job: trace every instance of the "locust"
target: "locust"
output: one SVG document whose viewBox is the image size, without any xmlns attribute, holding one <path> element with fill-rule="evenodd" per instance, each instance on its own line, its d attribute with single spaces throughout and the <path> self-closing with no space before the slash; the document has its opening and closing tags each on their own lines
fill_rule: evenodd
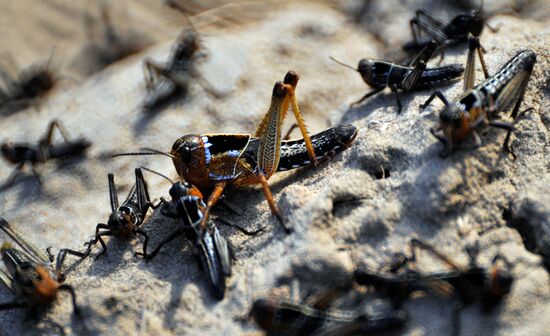
<svg viewBox="0 0 550 336">
<path fill-rule="evenodd" d="M 469 41 L 469 49 L 464 79 L 464 93 L 454 102 L 450 102 L 440 90 L 435 91 L 420 108 L 425 109 L 437 96 L 445 105 L 439 114 L 439 126 L 429 130 L 435 137 L 444 144 L 444 148 L 440 153 L 441 158 L 451 154 L 458 144 L 473 135 L 474 142 L 473 146 L 462 146 L 462 148 L 476 148 L 481 146 L 480 133 L 484 133 L 489 126 L 506 130 L 507 134 L 502 147 L 516 159 L 516 155 L 511 149 L 509 143 L 511 134 L 515 129 L 513 124 L 497 120 L 501 112 L 508 111 L 515 102 L 510 116 L 514 121 L 518 115 L 532 71 L 536 62 L 536 54 L 530 50 L 521 50 L 505 64 L 490 78 L 487 73 L 484 81 L 475 86 L 475 51 L 479 49 L 479 42 L 477 38 L 471 37 Z M 481 63 L 485 64 L 482 53 L 478 52 Z M 529 108 L 521 112 L 521 114 L 533 109 Z"/>
<path fill-rule="evenodd" d="M 357 69 L 352 67 L 333 58 L 330 58 L 340 64 L 358 72 L 366 84 L 374 89 L 368 92 L 363 97 L 349 105 L 352 107 L 381 92 L 388 86 L 395 95 L 399 114 L 402 110 L 402 105 L 400 95 L 401 91 L 405 92 L 429 89 L 435 87 L 448 84 L 462 75 L 464 68 L 458 64 L 454 64 L 432 68 L 427 68 L 427 63 L 438 45 L 432 40 L 415 58 L 408 66 L 398 64 L 391 62 L 380 60 L 376 60 L 365 58 L 360 60 Z"/>
<path fill-rule="evenodd" d="M 245 187 L 260 184 L 271 211 L 278 219 L 286 233 L 292 232 L 283 222 L 280 210 L 276 205 L 267 181 L 274 173 L 317 164 L 350 147 L 357 135 L 357 128 L 352 125 L 337 125 L 310 137 L 308 133 L 297 102 L 295 91 L 299 78 L 298 74 L 293 71 L 289 71 L 282 82 L 277 82 L 274 87 L 270 106 L 255 134 L 239 134 L 213 133 L 184 135 L 175 141 L 169 153 L 146 148 L 147 152 L 121 153 L 113 156 L 138 155 L 163 155 L 171 157 L 176 170 L 181 179 L 197 187 L 203 195 L 209 195 L 200 225 L 204 232 L 210 212 L 222 195 L 227 186 Z M 282 125 L 290 106 L 292 109 L 303 139 L 282 141 Z"/>
</svg>

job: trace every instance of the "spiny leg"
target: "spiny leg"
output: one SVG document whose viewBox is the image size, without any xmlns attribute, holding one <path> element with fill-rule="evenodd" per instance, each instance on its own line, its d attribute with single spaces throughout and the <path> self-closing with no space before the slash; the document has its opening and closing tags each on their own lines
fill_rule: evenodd
<svg viewBox="0 0 550 336">
<path fill-rule="evenodd" d="M 349 107 L 352 108 L 361 103 L 372 96 L 373 96 L 379 93 L 383 90 L 384 90 L 384 87 L 380 87 L 382 88 L 377 88 L 369 92 L 368 92 L 358 100 L 350 104 Z"/>
<path fill-rule="evenodd" d="M 290 103 L 288 98 L 289 92 L 292 89 L 290 85 L 286 85 L 281 82 L 277 82 L 274 86 L 270 106 L 267 112 L 261 122 L 256 131 L 255 136 L 260 138 L 260 143 L 257 155 L 257 165 L 259 170 L 269 178 L 273 174 L 276 172 L 280 158 L 281 134 L 281 126 L 288 109 Z"/>
<path fill-rule="evenodd" d="M 117 191 L 116 185 L 114 181 L 114 175 L 111 173 L 109 173 L 108 176 L 109 191 L 110 199 L 111 211 L 115 211 L 119 206 Z M 97 232 L 97 226 L 96 228 L 96 234 Z"/>
<path fill-rule="evenodd" d="M 289 71 L 285 76 L 284 83 L 289 85 L 293 88 L 289 92 L 289 96 L 292 109 L 301 132 L 310 158 L 313 164 L 317 166 L 318 164 L 311 140 L 309 135 L 308 135 L 304 120 L 300 111 L 295 92 L 299 77 L 294 71 Z"/>
</svg>

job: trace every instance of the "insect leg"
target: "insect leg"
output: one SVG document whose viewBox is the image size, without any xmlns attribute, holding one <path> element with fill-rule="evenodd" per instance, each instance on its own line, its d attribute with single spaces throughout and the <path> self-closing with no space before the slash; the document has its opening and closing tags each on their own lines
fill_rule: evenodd
<svg viewBox="0 0 550 336">
<path fill-rule="evenodd" d="M 219 217 L 215 220 L 227 226 L 235 228 L 244 234 L 250 236 L 254 236 L 264 231 L 264 228 L 262 227 L 254 231 L 250 231 L 243 228 L 225 219 L 219 218 Z"/>
<path fill-rule="evenodd" d="M 109 172 L 108 177 L 109 190 L 110 200 L 111 209 L 114 213 L 119 206 L 117 191 L 117 189 L 114 180 L 114 176 L 111 172 L 110 174 Z M 97 227 L 96 229 L 96 235 L 97 233 Z"/>
<path fill-rule="evenodd" d="M 434 98 L 438 98 L 443 102 L 445 106 L 448 106 L 449 104 L 448 100 L 440 90 L 436 90 L 425 102 L 425 103 L 420 105 L 420 109 L 424 109 L 428 106 L 430 105 Z"/>
<path fill-rule="evenodd" d="M 154 82 L 159 76 L 162 72 L 163 68 L 162 66 L 156 63 L 151 59 L 150 58 L 146 58 L 143 63 L 143 69 L 146 86 L 147 91 L 148 90 L 152 90 L 154 86 Z"/>
<path fill-rule="evenodd" d="M 19 309 L 26 308 L 29 306 L 26 304 L 27 303 L 14 301 L 15 302 L 1 303 L 0 306 L 0 311 L 2 310 Z"/>
<path fill-rule="evenodd" d="M 390 86 L 392 92 L 393 92 L 396 98 L 397 103 L 398 107 L 398 113 L 399 115 L 402 111 L 402 105 L 399 92 L 397 86 L 393 85 Z"/>
<path fill-rule="evenodd" d="M 512 131 L 514 131 L 515 127 L 511 124 L 504 122 L 500 121 L 496 121 L 492 120 L 494 121 L 489 121 L 488 125 L 494 127 L 504 129 L 508 131 L 505 140 L 503 144 L 505 151 L 511 154 L 515 160 L 517 157 L 510 147 L 509 143 Z"/>
<path fill-rule="evenodd" d="M 419 248 L 429 252 L 439 259 L 452 268 L 456 270 L 460 270 L 463 269 L 454 262 L 444 255 L 438 251 L 431 245 L 423 241 L 413 237 L 409 243 L 410 248 L 412 255 L 412 260 L 416 260 L 415 248 Z"/>
<path fill-rule="evenodd" d="M 294 71 L 288 71 L 284 79 L 284 83 L 289 85 L 293 88 L 289 92 L 289 96 L 292 109 L 301 132 L 310 158 L 313 164 L 317 166 L 318 164 L 311 140 L 309 135 L 308 135 L 306 126 L 299 109 L 295 92 L 297 84 L 299 77 Z"/>
<path fill-rule="evenodd" d="M 269 178 L 277 170 L 280 158 L 281 134 L 281 126 L 289 106 L 289 90 L 293 90 L 290 85 L 286 85 L 281 82 L 277 82 L 274 86 L 270 106 L 262 121 L 257 129 L 255 136 L 260 137 L 260 144 L 257 156 L 258 169 Z"/>
<path fill-rule="evenodd" d="M 51 145 L 52 143 L 54 130 L 57 128 L 64 139 L 66 143 L 67 141 L 68 143 L 68 134 L 66 130 L 62 124 L 59 120 L 55 119 L 56 120 L 51 121 L 48 127 L 47 131 L 41 140 L 41 143 L 43 143 L 47 145 Z"/>
<path fill-rule="evenodd" d="M 76 294 L 74 289 L 71 285 L 65 284 L 63 284 L 59 286 L 59 290 L 68 291 L 71 296 L 73 307 L 73 311 L 75 314 L 76 315 L 80 315 L 81 313 L 80 309 L 77 304 L 76 299 Z"/>
<path fill-rule="evenodd" d="M 293 130 L 298 127 L 298 124 L 294 123 L 288 130 L 284 137 L 281 139 L 285 140 L 289 140 L 290 139 L 290 135 Z"/>
<path fill-rule="evenodd" d="M 146 254 L 145 248 L 143 253 L 137 252 L 135 252 L 135 255 L 143 256 L 145 260 L 149 261 L 155 257 L 163 246 L 178 237 L 185 234 L 186 230 L 184 228 L 180 228 L 175 231 L 162 240 L 158 246 L 154 249 L 152 253 L 148 254 Z"/>
<path fill-rule="evenodd" d="M 280 214 L 280 210 L 277 207 L 275 203 L 266 178 L 261 172 L 258 172 L 259 181 L 260 181 L 264 195 L 272 212 L 280 223 L 287 234 L 291 233 L 292 230 L 285 225 Z"/>
<path fill-rule="evenodd" d="M 432 40 L 415 58 L 409 66 L 415 68 L 411 71 L 409 71 L 400 84 L 401 88 L 406 91 L 411 90 L 416 84 L 422 73 L 427 67 L 427 63 L 431 57 L 437 46 L 437 44 Z"/>
<path fill-rule="evenodd" d="M 59 277 L 59 282 L 63 282 L 65 278 L 64 274 L 61 271 L 63 264 L 67 254 L 73 255 L 81 258 L 82 259 L 86 258 L 90 253 L 91 249 L 91 244 L 85 252 L 81 252 L 69 249 L 63 248 L 65 249 L 60 249 L 58 253 L 56 263 L 55 272 Z"/>
<path fill-rule="evenodd" d="M 530 75 L 530 73 L 524 80 L 520 89 L 519 97 L 515 105 L 511 115 L 512 119 L 516 119 L 520 107 L 524 97 Z M 533 108 L 532 107 L 522 111 L 522 114 Z"/>
<path fill-rule="evenodd" d="M 349 105 L 349 108 L 352 108 L 361 103 L 372 96 L 376 94 L 377 94 L 383 90 L 384 90 L 385 87 L 380 87 L 382 88 L 377 88 L 367 93 L 362 97 L 358 100 L 354 102 Z"/>
<path fill-rule="evenodd" d="M 439 29 L 443 28 L 446 24 L 444 21 L 423 10 L 417 10 L 416 13 L 416 17 L 421 21 L 421 17 L 425 17 L 433 26 Z"/>
<path fill-rule="evenodd" d="M 110 231 L 104 231 L 96 235 L 96 237 L 92 244 L 92 241 L 90 245 L 97 243 L 99 241 L 102 246 L 102 251 L 94 258 L 98 259 L 99 257 L 107 252 L 107 248 L 105 243 L 103 239 L 101 238 L 104 236 L 111 236 L 114 234 Z"/>
<path fill-rule="evenodd" d="M 17 176 L 23 168 L 25 164 L 25 162 L 21 162 L 14 168 L 12 172 L 8 177 L 4 183 L 4 184 L 0 186 L 0 190 L 4 190 L 12 186 Z"/>
<path fill-rule="evenodd" d="M 143 236 L 144 237 L 143 248 L 143 253 L 142 253 L 138 255 L 143 255 L 144 257 L 148 256 L 146 252 L 149 238 L 148 234 L 144 231 L 140 229 L 135 229 L 134 232 Z"/>
<path fill-rule="evenodd" d="M 206 207 L 203 213 L 203 217 L 201 221 L 200 225 L 201 237 L 203 232 L 208 228 L 207 223 L 209 218 L 210 210 L 217 202 L 223 194 L 223 191 L 227 184 L 224 180 L 216 183 L 213 191 L 210 195 L 207 201 Z"/>
<path fill-rule="evenodd" d="M 147 210 L 150 205 L 153 209 L 159 206 L 157 205 L 155 206 L 151 203 L 150 198 L 148 191 L 147 185 L 143 176 L 142 170 L 140 168 L 136 168 L 135 171 L 136 180 L 135 183 L 135 189 L 137 196 L 138 201 L 138 205 L 142 212 L 144 217 Z"/>
</svg>

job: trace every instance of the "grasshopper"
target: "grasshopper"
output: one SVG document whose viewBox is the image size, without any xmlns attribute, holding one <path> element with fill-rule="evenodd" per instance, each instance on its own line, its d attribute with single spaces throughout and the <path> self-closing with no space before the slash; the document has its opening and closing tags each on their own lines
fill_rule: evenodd
<svg viewBox="0 0 550 336">
<path fill-rule="evenodd" d="M 356 69 L 331 57 L 331 59 L 340 64 L 359 72 L 365 83 L 374 89 L 350 105 L 352 107 L 379 93 L 388 87 L 395 95 L 398 107 L 398 113 L 402 112 L 402 105 L 399 91 L 407 92 L 411 91 L 428 89 L 449 83 L 461 76 L 465 69 L 460 64 L 453 64 L 445 66 L 432 68 L 427 68 L 427 64 L 437 46 L 435 42 L 431 41 L 417 56 L 408 66 L 401 65 L 387 61 L 375 60 L 365 58 L 360 60 Z"/>
<path fill-rule="evenodd" d="M 299 77 L 294 71 L 289 71 L 283 81 L 275 84 L 269 109 L 254 135 L 248 134 L 196 134 L 184 135 L 175 141 L 170 152 L 166 153 L 152 149 L 143 149 L 149 152 L 126 153 L 118 154 L 113 156 L 136 155 L 163 155 L 171 157 L 178 174 L 182 179 L 197 187 L 204 194 L 209 194 L 200 227 L 202 231 L 206 230 L 210 211 L 222 195 L 225 188 L 230 185 L 242 187 L 260 184 L 271 211 L 281 223 L 286 233 L 291 231 L 283 223 L 280 211 L 275 203 L 267 181 L 276 172 L 299 168 L 311 164 L 315 165 L 350 147 L 357 134 L 357 128 L 352 125 L 341 125 L 333 127 L 310 137 L 307 132 L 305 124 L 300 112 L 295 93 Z M 290 105 L 304 139 L 281 141 L 281 127 Z"/>
<path fill-rule="evenodd" d="M 429 131 L 445 146 L 439 156 L 444 157 L 451 154 L 456 143 L 463 141 L 471 134 L 474 138 L 475 143 L 473 148 L 477 148 L 482 144 L 478 132 L 486 130 L 489 126 L 508 130 L 503 146 L 506 151 L 516 157 L 509 145 L 511 133 L 515 128 L 512 124 L 496 120 L 500 112 L 508 110 L 515 101 L 511 115 L 512 119 L 516 119 L 536 60 L 536 54 L 530 50 L 524 50 L 519 52 L 512 58 L 492 77 L 485 75 L 486 80 L 474 87 L 475 77 L 475 53 L 477 49 L 481 64 L 485 64 L 483 55 L 479 50 L 479 40 L 472 36 L 469 41 L 469 49 L 464 80 L 464 94 L 455 102 L 449 102 L 442 92 L 437 89 L 419 108 L 424 109 L 437 97 L 443 102 L 445 106 L 439 115 L 440 126 Z M 527 108 L 522 114 L 533 108 Z M 442 130 L 442 134 L 437 133 Z"/>
<path fill-rule="evenodd" d="M 88 254 L 68 249 L 61 249 L 58 253 L 55 269 L 51 264 L 55 258 L 47 248 L 47 254 L 26 239 L 24 235 L 17 231 L 4 219 L 0 217 L 0 229 L 10 236 L 22 249 L 15 248 L 11 243 L 5 242 L 0 249 L 1 256 L 7 271 L 0 270 L 0 281 L 11 291 L 16 295 L 17 299 L 12 302 L 0 304 L 0 310 L 27 308 L 34 310 L 51 305 L 56 299 L 60 291 L 65 291 L 71 294 L 74 314 L 81 314 L 76 302 L 75 290 L 71 285 L 63 284 L 65 277 L 61 272 L 62 265 L 67 253 L 84 259 Z"/>
<path fill-rule="evenodd" d="M 374 288 L 378 292 L 387 296 L 392 299 L 394 305 L 399 306 L 416 292 L 422 291 L 453 300 L 454 304 L 453 317 L 453 335 L 460 335 L 460 310 L 463 306 L 477 301 L 482 303 L 485 309 L 489 310 L 498 304 L 511 290 L 514 280 L 512 273 L 497 261 L 504 259 L 499 255 L 495 256 L 491 268 L 478 267 L 473 259 L 471 267 L 462 267 L 438 251 L 428 243 L 417 239 L 411 239 L 410 244 L 411 256 L 402 258 L 392 265 L 392 271 L 395 272 L 412 261 L 416 261 L 415 249 L 419 248 L 428 252 L 451 268 L 452 271 L 429 274 L 424 274 L 410 269 L 398 274 L 383 274 L 364 268 L 359 268 L 354 272 L 354 277 L 357 284 Z"/>
</svg>

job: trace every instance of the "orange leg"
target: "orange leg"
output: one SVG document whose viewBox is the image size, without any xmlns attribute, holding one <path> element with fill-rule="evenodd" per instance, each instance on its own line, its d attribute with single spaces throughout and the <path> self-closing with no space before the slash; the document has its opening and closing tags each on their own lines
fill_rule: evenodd
<svg viewBox="0 0 550 336">
<path fill-rule="evenodd" d="M 213 191 L 210 195 L 207 202 L 207 206 L 203 214 L 203 217 L 200 224 L 200 229 L 203 233 L 207 228 L 207 224 L 209 216 L 210 210 L 217 202 L 219 200 L 223 193 L 223 191 L 227 184 L 227 182 L 223 181 L 215 184 L 215 187 Z"/>
<path fill-rule="evenodd" d="M 263 174 L 262 173 L 258 173 L 259 182 L 262 186 L 263 192 L 266 199 L 270 208 L 272 213 L 276 216 L 278 220 L 287 234 L 291 232 L 291 230 L 285 226 L 280 214 L 280 210 L 277 207 L 274 200 L 268 184 L 267 180 Z"/>
</svg>

